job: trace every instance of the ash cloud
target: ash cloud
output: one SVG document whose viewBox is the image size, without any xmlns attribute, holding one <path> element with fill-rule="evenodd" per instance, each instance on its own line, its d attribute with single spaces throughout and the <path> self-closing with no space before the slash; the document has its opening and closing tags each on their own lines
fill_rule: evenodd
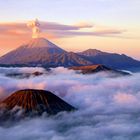
<svg viewBox="0 0 140 140">
<path fill-rule="evenodd" d="M 43 140 L 47 139 L 52 140 L 77 140 L 75 139 L 86 140 L 96 139 L 101 140 L 125 140 L 123 139 L 132 140 L 140 140 L 140 127 L 139 123 L 140 119 L 140 88 L 139 84 L 140 74 L 138 73 L 128 77 L 123 77 L 111 78 L 108 74 L 104 73 L 100 73 L 91 75 L 83 75 L 75 73 L 73 70 L 69 70 L 61 67 L 62 68 L 56 68 L 51 70 L 49 74 L 48 73 L 42 76 L 19 79 L 7 77 L 2 74 L 0 74 L 0 97 L 1 99 L 6 97 L 16 90 L 27 88 L 32 88 L 49 90 L 63 99 L 72 105 L 78 108 L 80 110 L 73 112 L 67 113 L 63 112 L 55 116 L 47 117 L 41 116 L 40 118 L 28 119 L 12 125 L 9 127 L 4 127 L 0 126 L 0 139 L 4 140 L 8 140 L 12 139 L 17 140 L 31 139 L 38 140 Z M 20 68 L 16 68 L 17 70 L 22 71 Z M 2 68 L 0 68 L 1 73 L 2 72 Z M 13 70 L 11 68 L 9 71 Z"/>
</svg>

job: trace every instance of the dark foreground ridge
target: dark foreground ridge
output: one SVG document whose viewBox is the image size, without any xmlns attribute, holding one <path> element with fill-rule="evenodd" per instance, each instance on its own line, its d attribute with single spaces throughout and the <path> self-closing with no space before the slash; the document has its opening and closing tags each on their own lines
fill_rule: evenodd
<svg viewBox="0 0 140 140">
<path fill-rule="evenodd" d="M 25 116 L 30 116 L 32 117 L 38 115 L 43 115 L 41 114 L 45 112 L 49 115 L 54 115 L 62 111 L 70 111 L 75 110 L 75 108 L 69 104 L 64 101 L 63 100 L 52 93 L 48 91 L 43 90 L 25 89 L 26 90 L 21 90 L 14 93 L 10 96 L 4 100 L 0 103 L 1 107 L 1 110 L 3 107 L 3 111 L 4 117 L 0 119 L 5 119 L 10 117 L 17 116 L 17 114 L 20 116 L 24 117 Z M 19 112 L 20 110 L 20 114 Z M 0 117 L 2 117 L 1 115 Z"/>
</svg>

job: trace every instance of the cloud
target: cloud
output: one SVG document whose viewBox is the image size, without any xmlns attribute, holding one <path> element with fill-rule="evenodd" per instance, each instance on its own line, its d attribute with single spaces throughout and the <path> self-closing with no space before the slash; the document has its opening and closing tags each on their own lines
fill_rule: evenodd
<svg viewBox="0 0 140 140">
<path fill-rule="evenodd" d="M 33 67 L 35 68 L 30 67 L 26 67 L 20 68 L 21 69 L 14 67 L 16 68 L 10 68 L 2 67 L 0 68 L 0 72 L 1 74 L 5 74 L 18 73 L 25 73 L 23 74 L 28 73 L 33 73 L 37 71 L 43 73 L 45 72 L 45 69 L 40 67 Z"/>
<path fill-rule="evenodd" d="M 118 37 L 115 35 L 119 35 L 123 33 L 125 31 L 121 30 L 116 30 L 118 29 L 115 30 L 111 29 L 113 30 L 109 30 L 97 31 L 92 31 L 94 32 L 88 31 L 89 32 L 85 31 L 77 31 L 79 32 L 73 31 L 68 31 L 70 32 L 64 31 L 56 31 L 54 32 L 55 36 L 59 38 L 60 37 L 67 37 L 82 36 L 94 36 L 109 37 L 113 36 L 116 37 L 114 36 Z"/>
<path fill-rule="evenodd" d="M 83 36 L 109 36 L 114 35 L 121 34 L 125 31 L 124 30 L 108 28 L 109 29 L 101 28 L 101 30 L 96 31 L 96 27 L 94 27 L 94 25 L 90 23 L 82 22 L 72 25 L 67 25 L 54 22 L 50 22 L 40 21 L 40 27 L 42 31 L 42 34 L 48 37 L 58 38 L 62 37 L 66 37 Z M 31 34 L 31 30 L 26 26 L 26 23 L 18 23 L 15 22 L 11 23 L 0 23 L 0 28 L 1 36 L 9 36 L 14 37 L 27 36 Z M 89 30 L 90 31 L 85 31 L 85 30 Z"/>
<path fill-rule="evenodd" d="M 74 140 L 78 139 L 83 140 L 90 140 L 92 139 L 105 140 L 109 139 L 114 140 L 122 140 L 127 139 L 140 140 L 140 128 L 139 124 L 140 104 L 139 102 L 140 98 L 140 88 L 139 84 L 140 74 L 133 74 L 133 76 L 126 77 L 110 78 L 108 74 L 104 73 L 100 73 L 91 75 L 83 75 L 75 73 L 73 70 L 69 70 L 65 68 L 60 67 L 60 68 L 51 69 L 50 73 L 42 76 L 26 78 L 22 79 L 9 78 L 4 75 L 4 71 L 8 74 L 8 69 L 0 68 L 0 96 L 1 98 L 5 97 L 9 95 L 13 92 L 20 89 L 29 88 L 33 88 L 49 90 L 60 97 L 80 110 L 73 112 L 69 113 L 63 112 L 55 116 L 48 117 L 42 116 L 40 118 L 28 119 L 22 121 L 14 124 L 10 124 L 8 127 L 0 126 L 0 138 L 4 140 L 11 140 L 9 139 L 20 140 L 27 139 L 42 140 L 46 139 L 53 140 Z M 12 72 L 16 70 L 25 73 L 29 70 L 32 71 L 43 70 L 40 68 L 29 68 L 10 68 L 9 72 Z"/>
<path fill-rule="evenodd" d="M 79 23 L 75 25 L 66 25 L 53 22 L 40 22 L 41 28 L 44 30 L 67 30 L 65 31 L 74 30 L 79 30 L 83 28 L 91 28 L 94 26 L 88 23 Z"/>
<path fill-rule="evenodd" d="M 138 102 L 136 101 L 138 101 L 134 95 L 123 93 L 119 93 L 114 96 L 115 101 L 119 103 L 120 104 L 129 104 L 127 105 L 131 104 L 134 104 Z"/>
</svg>

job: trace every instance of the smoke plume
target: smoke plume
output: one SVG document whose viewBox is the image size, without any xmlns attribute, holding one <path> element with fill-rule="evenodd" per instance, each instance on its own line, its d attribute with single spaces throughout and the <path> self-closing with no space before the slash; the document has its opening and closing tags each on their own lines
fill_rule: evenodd
<svg viewBox="0 0 140 140">
<path fill-rule="evenodd" d="M 37 19 L 34 21 L 29 21 L 27 24 L 28 27 L 32 28 L 32 38 L 39 38 L 40 31 L 40 27 L 39 29 L 40 25 Z"/>
</svg>

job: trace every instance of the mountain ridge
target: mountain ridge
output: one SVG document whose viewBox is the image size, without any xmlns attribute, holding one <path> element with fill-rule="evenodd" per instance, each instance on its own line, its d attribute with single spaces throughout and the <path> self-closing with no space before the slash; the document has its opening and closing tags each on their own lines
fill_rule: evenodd
<svg viewBox="0 0 140 140">
<path fill-rule="evenodd" d="M 94 64 L 102 64 L 112 68 L 119 69 L 123 68 L 136 67 L 140 67 L 140 61 L 136 60 L 135 59 L 124 54 L 120 54 L 114 53 L 103 52 L 99 50 L 95 49 L 88 49 L 88 50 L 78 53 L 79 54 L 86 57 L 86 59 L 93 63 Z"/>
<path fill-rule="evenodd" d="M 127 72 L 114 69 L 112 69 L 103 65 L 99 64 L 95 65 L 85 66 L 76 66 L 68 68 L 71 69 L 83 74 L 91 74 L 101 72 L 107 72 L 111 74 L 113 75 L 111 76 L 130 76 L 131 74 Z"/>
<path fill-rule="evenodd" d="M 38 66 L 53 67 L 62 66 L 66 67 L 77 66 L 91 65 L 102 64 L 107 66 L 111 68 L 120 69 L 126 69 L 134 67 L 139 67 L 140 69 L 140 61 L 134 59 L 126 55 L 122 54 L 104 52 L 96 49 L 90 49 L 80 52 L 77 53 L 73 52 L 68 52 L 54 44 L 48 40 L 44 38 L 35 38 L 37 39 L 32 39 L 29 43 L 22 45 L 18 48 L 0 57 L 0 64 L 13 65 L 19 65 Z"/>
</svg>

